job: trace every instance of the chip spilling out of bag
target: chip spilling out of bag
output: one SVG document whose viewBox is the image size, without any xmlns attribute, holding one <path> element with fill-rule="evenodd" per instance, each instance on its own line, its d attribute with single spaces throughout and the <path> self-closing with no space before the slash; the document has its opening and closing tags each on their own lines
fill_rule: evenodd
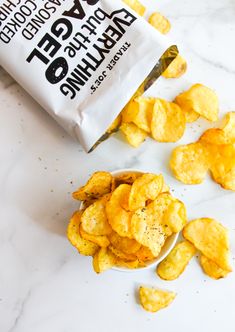
<svg viewBox="0 0 235 332">
<path fill-rule="evenodd" d="M 172 102 L 160 98 L 152 97 L 145 97 L 143 96 L 135 98 L 128 103 L 121 113 L 121 120 L 120 129 L 131 146 L 137 148 L 145 141 L 148 136 L 159 142 L 164 143 L 176 142 L 182 138 L 186 129 L 186 123 L 190 123 L 195 121 L 201 116 L 211 121 L 216 121 L 218 118 L 219 105 L 218 98 L 212 90 L 201 84 L 195 84 L 187 91 L 182 93 Z M 218 144 L 226 144 L 235 142 L 235 135 L 234 130 L 235 116 L 232 111 L 227 117 L 222 129 L 217 129 L 216 134 L 214 129 L 209 130 L 202 139 L 206 142 L 210 143 L 211 139 L 216 136 Z M 180 77 L 186 69 L 187 65 L 184 59 L 179 54 L 163 74 L 167 78 Z M 197 149 L 199 145 L 193 149 L 189 149 L 189 153 L 195 153 L 195 159 L 203 148 Z M 198 179 L 192 181 L 202 182 L 203 174 L 200 174 Z"/>
<path fill-rule="evenodd" d="M 203 181 L 208 171 L 210 170 L 213 179 L 225 189 L 235 191 L 235 112 L 230 112 L 225 115 L 221 128 L 212 128 L 205 131 L 200 137 L 198 142 L 178 147 L 173 150 L 170 160 L 170 166 L 175 177 L 180 181 L 186 184 L 199 184 Z"/>
<path fill-rule="evenodd" d="M 153 313 L 158 311 L 169 306 L 172 303 L 176 296 L 176 293 L 167 291 L 164 291 L 160 289 L 141 286 L 139 289 L 139 293 L 140 303 L 145 310 Z"/>
<path fill-rule="evenodd" d="M 91 177 L 87 184 L 76 191 L 72 196 L 76 199 L 80 199 L 82 202 L 81 210 L 76 213 L 72 218 L 68 227 L 68 237 L 70 241 L 78 250 L 81 254 L 93 256 L 93 265 L 94 269 L 97 273 L 101 273 L 114 266 L 130 269 L 142 268 L 154 261 L 160 253 L 166 241 L 172 234 L 180 232 L 187 222 L 186 209 L 183 203 L 171 195 L 162 175 L 160 174 L 133 172 L 124 172 L 115 176 L 108 172 L 96 172 Z"/>
<path fill-rule="evenodd" d="M 162 76 L 166 78 L 178 78 L 180 77 L 186 72 L 187 68 L 187 63 L 185 59 L 179 54 L 177 56 L 163 73 Z"/>
</svg>

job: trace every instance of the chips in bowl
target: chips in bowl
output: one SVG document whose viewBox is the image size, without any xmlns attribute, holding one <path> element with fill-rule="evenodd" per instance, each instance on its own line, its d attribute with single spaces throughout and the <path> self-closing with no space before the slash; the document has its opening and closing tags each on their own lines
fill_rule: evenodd
<svg viewBox="0 0 235 332">
<path fill-rule="evenodd" d="M 130 170 L 117 172 L 113 174 L 106 172 L 95 172 L 88 181 L 86 185 L 76 191 L 73 195 L 77 200 L 79 196 L 82 200 L 81 210 L 77 212 L 77 226 L 74 228 L 74 218 L 73 216 L 68 227 L 68 237 L 71 243 L 76 246 L 81 254 L 93 256 L 93 265 L 95 272 L 101 273 L 110 268 L 123 269 L 121 270 L 142 269 L 154 264 L 155 265 L 165 257 L 175 244 L 179 232 L 187 222 L 186 211 L 184 204 L 172 196 L 169 191 L 169 187 L 165 183 L 162 174 L 144 173 Z M 82 249 L 87 246 L 88 250 Z M 75 241 L 74 238 L 79 240 Z"/>
</svg>

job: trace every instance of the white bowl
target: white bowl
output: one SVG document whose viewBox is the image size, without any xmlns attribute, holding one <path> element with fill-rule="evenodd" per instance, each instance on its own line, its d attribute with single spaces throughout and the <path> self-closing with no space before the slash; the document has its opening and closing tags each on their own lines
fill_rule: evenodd
<svg viewBox="0 0 235 332">
<path fill-rule="evenodd" d="M 160 254 L 152 261 L 151 261 L 145 265 L 147 266 L 135 269 L 131 269 L 118 267 L 113 267 L 112 269 L 117 271 L 128 272 L 135 272 L 135 271 L 148 269 L 156 266 L 167 256 L 174 247 L 177 241 L 179 234 L 180 233 L 173 233 L 172 235 L 167 238 L 165 243 L 161 250 Z M 136 169 L 120 169 L 122 170 L 117 170 L 110 173 L 115 177 L 116 176 L 122 175 L 126 173 L 134 173 L 141 174 L 146 173 L 146 172 Z M 80 209 L 82 209 L 83 205 L 84 204 L 81 204 Z"/>
</svg>

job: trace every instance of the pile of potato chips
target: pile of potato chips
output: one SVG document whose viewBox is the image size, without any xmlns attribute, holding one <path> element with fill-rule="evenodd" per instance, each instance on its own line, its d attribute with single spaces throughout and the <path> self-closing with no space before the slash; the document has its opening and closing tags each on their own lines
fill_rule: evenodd
<svg viewBox="0 0 235 332">
<path fill-rule="evenodd" d="M 197 219 L 187 223 L 186 209 L 183 203 L 171 195 L 162 175 L 136 172 L 123 174 L 115 176 L 108 172 L 95 172 L 86 184 L 75 192 L 72 197 L 82 202 L 81 209 L 72 216 L 68 228 L 68 238 L 72 244 L 78 250 L 80 254 L 93 257 L 93 267 L 96 273 L 101 273 L 113 267 L 123 267 L 129 269 L 135 269 L 144 267 L 155 260 L 160 253 L 168 237 L 183 230 L 184 241 L 179 242 L 170 253 L 157 267 L 156 271 L 160 278 L 167 280 L 174 280 L 180 276 L 193 256 L 199 251 L 201 253 L 200 262 L 205 273 L 212 278 L 217 279 L 225 277 L 232 269 L 230 263 L 228 230 L 218 222 L 212 219 L 206 218 Z M 142 286 L 139 291 L 141 305 L 148 311 L 155 312 L 169 305 L 175 299 L 175 293 Z"/>
<path fill-rule="evenodd" d="M 169 191 L 169 187 L 164 182 L 163 175 L 157 175 L 149 173 L 123 173 L 122 175 L 114 177 L 109 172 L 95 172 L 85 186 L 81 188 L 73 194 L 73 197 L 83 202 L 80 210 L 72 216 L 68 229 L 68 237 L 71 242 L 77 249 L 83 255 L 93 256 L 93 267 L 96 272 L 100 273 L 114 266 L 124 267 L 132 269 L 144 267 L 158 256 L 165 243 L 166 239 L 174 233 L 178 233 L 186 223 L 187 219 L 185 206 L 182 202 L 172 196 Z"/>
<path fill-rule="evenodd" d="M 184 240 L 178 243 L 169 254 L 157 267 L 156 271 L 159 277 L 164 280 L 175 280 L 181 275 L 192 258 L 198 251 L 200 255 L 200 263 L 204 272 L 213 279 L 225 278 L 232 269 L 230 263 L 229 240 L 227 229 L 216 220 L 208 218 L 197 219 L 187 223 L 186 209 L 183 203 L 171 195 L 169 187 L 165 184 L 163 176 L 149 173 L 124 173 L 115 177 L 107 172 L 95 172 L 85 185 L 73 194 L 74 198 L 82 202 L 81 209 L 74 213 L 70 221 L 67 234 L 70 241 L 80 254 L 93 257 L 93 267 L 96 273 L 101 273 L 115 266 L 130 269 L 142 268 L 154 261 L 158 256 L 164 246 L 166 239 L 174 233 L 182 232 Z M 171 102 L 158 98 L 139 97 L 131 101 L 125 108 L 109 129 L 107 133 L 113 133 L 120 128 L 130 145 L 137 147 L 149 136 L 159 142 L 176 142 L 183 136 L 187 122 L 194 122 L 201 116 L 209 121 L 213 122 L 218 120 L 219 103 L 216 94 L 209 88 L 200 84 L 195 84 L 189 90 L 182 93 Z M 202 182 L 209 169 L 214 180 L 226 189 L 235 190 L 235 112 L 231 112 L 226 115 L 222 127 L 209 129 L 201 136 L 198 142 L 178 147 L 172 153 L 170 164 L 172 171 L 177 179 L 186 184 L 197 184 Z M 140 286 L 139 291 L 139 296 L 142 307 L 149 312 L 155 312 L 170 305 L 177 295 L 173 292 L 165 291 L 155 288 Z M 184 74 L 187 68 L 187 63 L 179 54 L 163 74 L 164 78 L 177 78 Z M 167 34 L 171 27 L 170 22 L 159 13 L 155 11 L 149 18 L 149 23 L 162 33 Z M 146 8 L 137 0 L 122 0 L 140 15 L 144 15 Z"/>
<path fill-rule="evenodd" d="M 229 240 L 227 229 L 217 221 L 209 218 L 201 218 L 189 222 L 183 229 L 183 235 L 185 240 L 177 244 L 170 253 L 157 267 L 157 273 L 160 278 L 168 281 L 177 279 L 182 273 L 191 259 L 199 250 L 200 254 L 200 263 L 203 270 L 208 276 L 214 279 L 218 279 L 226 277 L 232 270 L 230 263 Z M 175 292 L 164 291 L 154 288 L 140 286 L 139 292 L 140 302 L 144 309 L 151 312 L 155 312 L 168 306 L 173 301 L 176 296 Z"/>
<path fill-rule="evenodd" d="M 139 97 L 131 101 L 123 110 L 120 117 L 116 120 L 116 124 L 119 123 L 120 129 L 125 136 L 129 144 L 136 148 L 149 136 L 156 140 L 158 142 L 175 142 L 183 137 L 186 127 L 186 123 L 195 121 L 201 116 L 210 121 L 215 121 L 218 119 L 219 103 L 218 98 L 212 90 L 201 84 L 194 84 L 189 90 L 182 93 L 175 98 L 174 102 L 171 102 L 158 98 Z"/>
<path fill-rule="evenodd" d="M 207 173 L 210 170 L 213 179 L 225 189 L 235 191 L 235 112 L 228 112 L 224 118 L 221 128 L 212 128 L 205 131 L 198 140 L 198 142 L 178 147 L 174 149 L 171 156 L 170 165 L 174 175 L 180 181 L 186 184 L 199 184 L 204 180 Z"/>
</svg>

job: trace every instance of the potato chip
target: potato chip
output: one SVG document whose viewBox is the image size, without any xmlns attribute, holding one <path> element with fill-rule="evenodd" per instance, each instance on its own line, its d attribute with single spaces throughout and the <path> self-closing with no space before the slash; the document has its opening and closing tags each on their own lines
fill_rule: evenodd
<svg viewBox="0 0 235 332">
<path fill-rule="evenodd" d="M 141 246 L 138 242 L 133 239 L 130 239 L 126 237 L 120 237 L 116 232 L 112 232 L 108 237 L 111 244 L 113 246 L 117 249 L 127 254 L 134 254 L 139 250 Z"/>
<path fill-rule="evenodd" d="M 151 130 L 152 136 L 156 141 L 161 142 L 175 142 L 179 140 L 183 136 L 186 127 L 186 123 L 185 116 L 180 107 L 174 103 L 168 102 L 164 100 L 160 99 L 156 99 L 154 106 L 152 119 L 151 126 Z"/>
<path fill-rule="evenodd" d="M 173 202 L 177 199 L 173 198 L 170 193 L 162 193 L 158 195 L 157 199 L 156 199 L 152 202 L 152 206 L 155 214 L 155 216 L 159 221 L 160 222 L 166 236 L 167 237 L 169 237 L 173 232 L 170 226 L 166 220 L 167 217 L 166 216 L 168 210 L 172 203 Z M 180 216 L 177 217 L 180 218 Z"/>
<path fill-rule="evenodd" d="M 104 272 L 109 269 L 111 269 L 115 264 L 115 258 L 113 254 L 106 248 L 101 248 L 95 255 L 93 259 L 93 267 L 95 272 L 99 274 L 100 273 Z"/>
<path fill-rule="evenodd" d="M 110 197 L 110 194 L 107 194 L 100 199 L 98 200 L 87 208 L 82 215 L 81 220 L 82 226 L 84 231 L 90 234 L 95 235 L 108 235 L 112 233 L 112 229 L 108 221 L 106 213 L 106 206 L 107 202 Z"/>
<path fill-rule="evenodd" d="M 187 68 L 187 63 L 185 59 L 179 54 L 176 57 L 167 68 L 163 73 L 162 76 L 166 78 L 178 78 L 180 77 L 186 72 Z"/>
<path fill-rule="evenodd" d="M 167 34 L 170 30 L 171 29 L 171 25 L 168 19 L 162 15 L 158 12 L 154 12 L 149 18 L 148 22 L 156 29 L 161 33 L 163 34 Z"/>
<path fill-rule="evenodd" d="M 183 272 L 191 259 L 195 254 L 196 253 L 196 249 L 191 243 L 187 241 L 184 241 L 177 244 L 166 258 L 158 265 L 157 269 L 157 273 L 159 277 L 165 280 L 174 280 L 178 278 Z"/>
<path fill-rule="evenodd" d="M 122 184 L 113 192 L 111 197 L 109 201 L 106 206 L 106 212 L 109 224 L 111 225 L 112 229 L 116 232 L 121 236 L 125 237 L 132 238 L 131 229 L 131 214 L 122 207 L 123 201 L 125 197 L 129 197 L 130 192 L 131 190 L 131 186 L 126 184 Z"/>
<path fill-rule="evenodd" d="M 230 141 L 230 142 L 234 144 L 235 142 L 235 112 L 231 112 L 227 113 L 223 121 L 222 129 L 226 136 Z"/>
<path fill-rule="evenodd" d="M 181 108 L 185 112 L 189 112 L 193 111 L 210 121 L 218 121 L 219 103 L 218 98 L 216 94 L 212 90 L 205 86 L 201 84 L 194 84 L 189 90 L 184 92 L 176 97 L 175 101 Z"/>
<path fill-rule="evenodd" d="M 157 175 L 149 173 L 145 173 L 137 179 L 134 182 L 131 188 L 129 199 L 129 208 L 132 212 L 142 207 L 145 207 L 145 204 L 148 199 L 152 200 L 156 199 L 158 195 L 162 190 L 164 180 L 162 175 Z"/>
<path fill-rule="evenodd" d="M 221 268 L 228 271 L 231 271 L 231 268 L 229 260 L 229 242 L 228 231 L 225 227 L 215 220 L 208 218 L 200 218 L 192 221 L 185 226 L 183 230 L 183 236 L 189 241 L 194 244 L 197 249 L 201 251 L 201 253 L 214 262 Z"/>
<path fill-rule="evenodd" d="M 122 123 L 122 126 L 121 124 L 120 129 L 124 135 L 127 141 L 131 146 L 136 148 L 140 146 L 146 139 L 148 135 L 146 132 L 139 128 L 133 123 Z"/>
<path fill-rule="evenodd" d="M 155 102 L 155 98 L 145 97 L 141 97 L 143 96 L 136 98 L 135 100 L 138 105 L 138 111 L 132 121 L 134 123 L 141 129 L 148 133 L 150 133 L 151 129 L 151 122 L 154 104 Z"/>
<path fill-rule="evenodd" d="M 203 181 L 210 166 L 210 156 L 209 152 L 206 147 L 202 143 L 196 143 L 180 146 L 174 149 L 171 156 L 170 162 L 170 166 L 176 178 L 180 181 L 186 184 L 198 184 Z"/>
<path fill-rule="evenodd" d="M 137 256 L 134 254 L 129 254 L 125 253 L 122 251 L 118 249 L 112 245 L 111 246 L 110 244 L 109 249 L 114 255 L 116 257 L 120 259 L 129 262 L 127 261 L 132 261 L 136 260 Z"/>
<path fill-rule="evenodd" d="M 86 232 L 84 230 L 81 224 L 80 227 L 80 233 L 82 238 L 89 241 L 94 243 L 101 247 L 108 247 L 110 243 L 107 236 L 103 235 L 93 235 Z"/>
<path fill-rule="evenodd" d="M 138 259 L 137 259 L 133 261 L 127 261 L 117 258 L 115 262 L 115 266 L 123 268 L 132 269 L 136 269 L 140 267 L 140 263 L 139 263 Z"/>
<path fill-rule="evenodd" d="M 222 158 L 224 157 L 218 157 L 211 167 L 211 172 L 213 179 L 225 189 L 235 191 L 235 155 L 231 156 L 233 157 Z"/>
<path fill-rule="evenodd" d="M 121 113 L 122 118 L 122 122 L 125 123 L 129 123 L 133 122 L 133 121 L 138 114 L 139 110 L 139 106 L 137 102 L 135 100 L 131 100 L 124 108 Z"/>
<path fill-rule="evenodd" d="M 163 245 L 164 245 L 167 235 L 164 228 L 164 225 L 161 224 L 161 220 L 159 216 L 158 205 L 154 202 L 150 204 L 146 207 L 138 210 L 133 214 L 131 221 L 131 230 L 134 237 L 136 241 L 149 248 L 154 256 L 157 257 L 159 254 Z"/>
<path fill-rule="evenodd" d="M 75 213 L 74 214 L 71 219 L 67 229 L 67 236 L 72 245 L 78 250 L 80 254 L 87 256 L 92 256 L 96 253 L 99 248 L 99 246 L 98 245 L 86 240 L 81 237 L 79 227 L 80 229 L 81 217 L 83 211 L 79 211 Z"/>
<path fill-rule="evenodd" d="M 225 132 L 221 129 L 217 128 L 210 128 L 203 133 L 200 138 L 199 141 L 207 144 L 222 145 L 230 144 L 232 143 L 230 138 L 226 136 Z"/>
<path fill-rule="evenodd" d="M 132 9 L 141 16 L 143 16 L 146 10 L 145 6 L 143 6 L 139 0 L 123 0 L 124 4 L 125 3 Z"/>
<path fill-rule="evenodd" d="M 134 172 L 130 173 L 125 173 L 121 175 L 119 175 L 114 178 L 115 180 L 115 184 L 116 188 L 121 184 L 127 184 L 132 185 L 136 179 L 140 177 L 143 174 L 141 173 L 137 173 Z"/>
<path fill-rule="evenodd" d="M 128 123 L 132 122 L 133 123 L 139 128 L 143 130 L 148 133 L 150 132 L 150 129 L 152 114 L 155 98 L 143 97 L 141 96 L 132 101 L 126 106 L 122 112 L 122 120 L 124 123 Z"/>
<path fill-rule="evenodd" d="M 154 259 L 155 258 L 151 251 L 150 250 L 150 249 L 144 246 L 141 246 L 141 247 L 135 254 L 139 261 L 142 262 L 150 261 Z"/>
<path fill-rule="evenodd" d="M 201 255 L 200 262 L 203 269 L 206 274 L 210 277 L 214 279 L 218 279 L 226 277 L 229 273 L 230 272 L 222 269 L 215 263 L 211 260 L 206 257 L 207 256 Z"/>
<path fill-rule="evenodd" d="M 77 191 L 73 193 L 73 198 L 81 201 L 90 200 L 96 198 L 98 198 L 110 192 L 111 190 L 112 179 L 112 175 L 110 173 L 106 172 L 95 172 L 88 181 L 86 185 L 82 187 Z"/>
<path fill-rule="evenodd" d="M 177 295 L 173 292 L 164 291 L 159 289 L 152 288 L 140 286 L 139 291 L 140 302 L 143 308 L 147 311 L 152 312 L 156 312 L 160 310 L 161 309 L 165 308 L 170 305 Z"/>
<path fill-rule="evenodd" d="M 187 215 L 185 205 L 179 200 L 175 199 L 175 200 L 171 202 L 171 203 L 164 214 L 163 221 L 163 223 L 169 226 L 173 233 L 177 233 L 181 231 L 186 224 L 187 222 Z"/>
</svg>

